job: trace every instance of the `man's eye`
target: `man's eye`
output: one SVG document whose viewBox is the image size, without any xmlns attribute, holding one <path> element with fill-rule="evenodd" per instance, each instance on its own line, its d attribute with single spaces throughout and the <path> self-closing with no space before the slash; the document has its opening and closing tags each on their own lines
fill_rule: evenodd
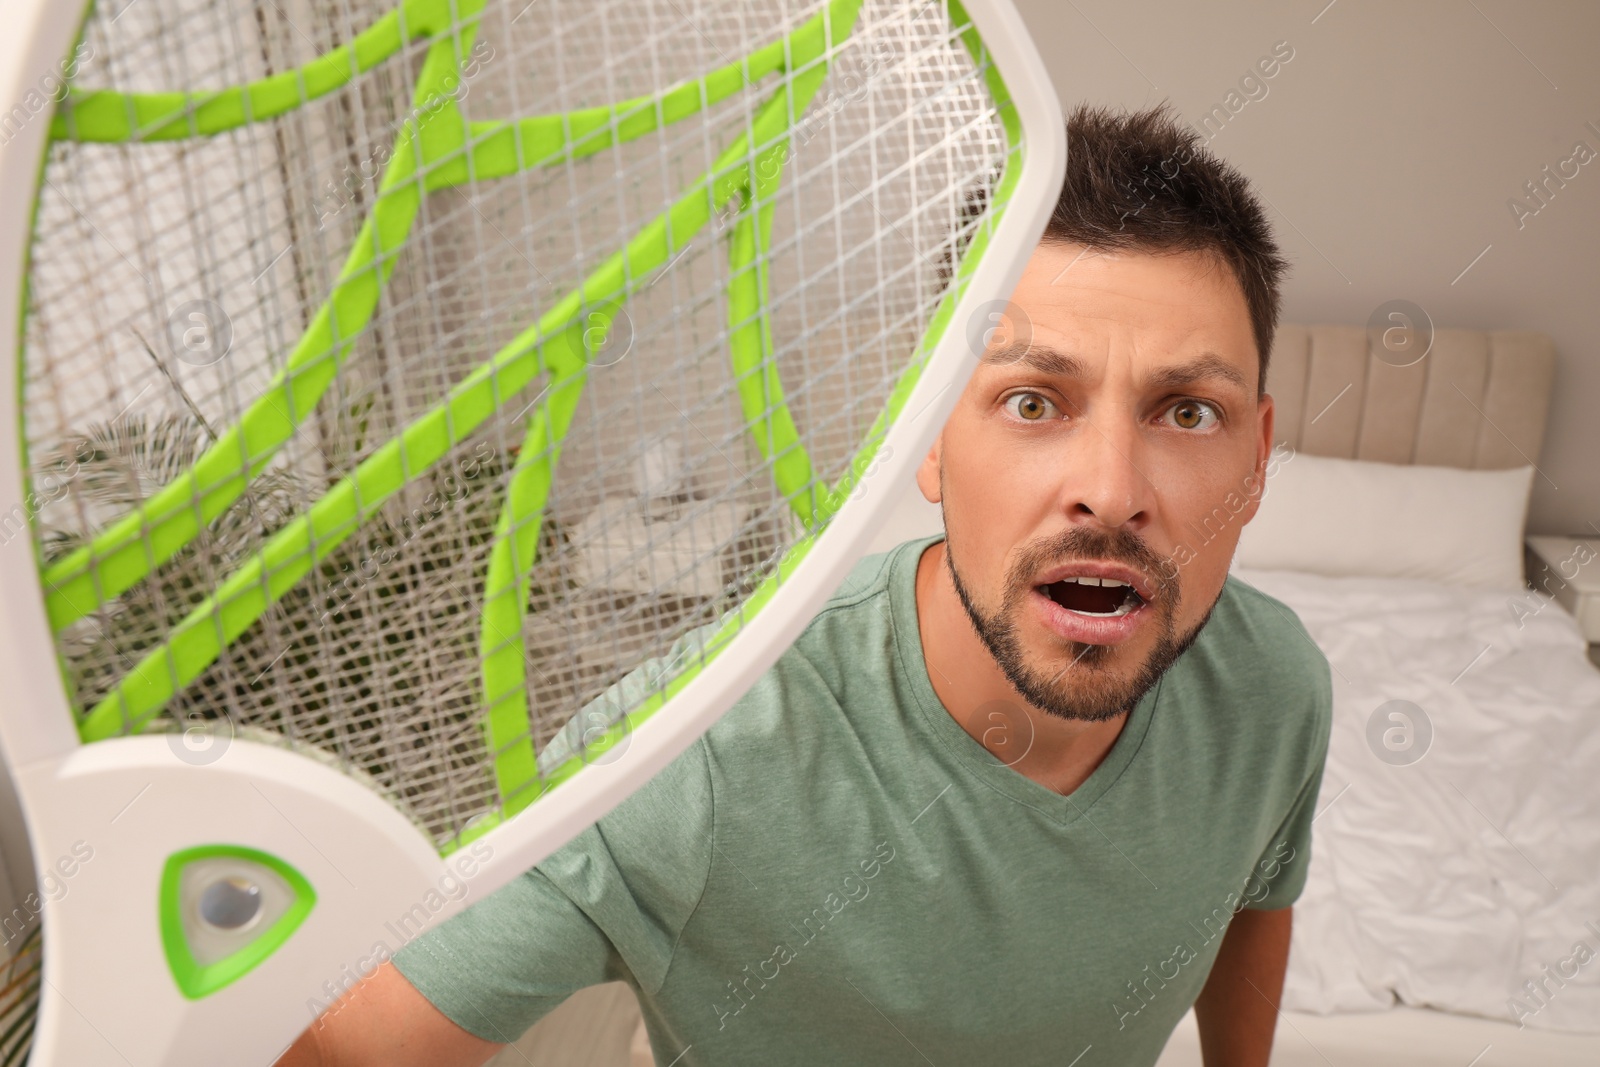
<svg viewBox="0 0 1600 1067">
<path fill-rule="evenodd" d="M 1049 399 L 1038 393 L 1024 392 L 1007 397 L 1005 403 L 1007 409 L 1018 418 L 1027 421 L 1041 421 L 1054 417 L 1059 417 L 1060 413 L 1054 404 Z"/>
<path fill-rule="evenodd" d="M 1167 412 L 1174 425 L 1184 429 L 1208 429 L 1217 422 L 1217 414 L 1212 405 L 1201 401 L 1187 400 L 1173 405 Z"/>
</svg>

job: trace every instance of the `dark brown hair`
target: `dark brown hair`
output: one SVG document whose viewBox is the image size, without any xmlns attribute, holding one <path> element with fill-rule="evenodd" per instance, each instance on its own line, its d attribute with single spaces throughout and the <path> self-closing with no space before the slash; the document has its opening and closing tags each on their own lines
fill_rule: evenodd
<svg viewBox="0 0 1600 1067">
<path fill-rule="evenodd" d="M 1266 215 L 1243 174 L 1205 149 L 1201 136 L 1165 103 L 1139 112 L 1079 105 L 1067 119 L 1068 155 L 1064 186 L 1046 227 L 1043 241 L 1081 244 L 1099 251 L 1131 250 L 1155 253 L 1208 252 L 1227 265 L 1242 287 L 1260 360 L 1258 390 L 1264 391 L 1268 362 L 1280 309 L 1280 283 L 1289 266 L 1275 242 Z"/>
</svg>

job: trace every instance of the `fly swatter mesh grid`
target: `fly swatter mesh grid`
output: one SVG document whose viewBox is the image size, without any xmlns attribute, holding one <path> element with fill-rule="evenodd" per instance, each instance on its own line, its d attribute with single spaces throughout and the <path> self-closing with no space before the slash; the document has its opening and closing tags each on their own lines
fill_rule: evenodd
<svg viewBox="0 0 1600 1067">
<path fill-rule="evenodd" d="M 736 614 L 808 526 L 796 499 L 820 500 L 849 468 L 931 323 L 973 192 L 993 185 L 1009 149 L 982 76 L 939 3 L 564 3 L 406 4 L 408 25 L 452 13 L 340 86 L 309 92 L 308 63 L 355 42 L 390 11 L 380 4 L 236 4 L 147 0 L 90 18 L 76 91 L 195 92 L 186 107 L 119 119 L 72 105 L 58 119 L 41 189 L 24 344 L 26 433 L 47 599 L 86 739 L 218 719 L 335 762 L 382 792 L 442 844 L 503 803 L 518 751 L 538 749 L 610 685 L 690 632 Z M 205 94 L 288 73 L 300 97 L 277 115 L 203 131 Z M 586 143 L 581 110 L 657 95 L 704 77 L 692 106 L 640 134 L 614 113 Z M 717 163 L 745 163 L 746 187 L 696 228 L 672 212 Z M 555 114 L 559 150 L 540 160 L 532 132 L 496 158 L 490 122 Z M 627 247 L 622 271 L 567 319 L 541 319 Z M 765 50 L 789 61 L 718 90 L 709 75 Z M 747 186 L 767 174 L 770 225 L 757 226 Z M 662 217 L 670 223 L 655 256 L 636 241 Z M 452 122 L 463 132 L 455 148 L 426 145 Z M 96 144 L 95 122 L 135 129 Z M 451 406 L 474 380 L 484 404 Z M 393 181 L 414 131 L 410 176 Z M 779 134 L 789 138 L 781 155 L 757 156 Z M 762 263 L 765 298 L 747 284 Z M 540 345 L 517 344 L 544 320 Z"/>
</svg>

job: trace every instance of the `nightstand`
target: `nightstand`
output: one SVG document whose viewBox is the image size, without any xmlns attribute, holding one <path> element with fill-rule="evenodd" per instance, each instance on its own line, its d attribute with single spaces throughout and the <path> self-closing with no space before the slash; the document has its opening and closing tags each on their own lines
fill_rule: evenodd
<svg viewBox="0 0 1600 1067">
<path fill-rule="evenodd" d="M 1529 536 L 1525 543 L 1526 574 L 1529 585 L 1552 596 L 1574 617 L 1588 642 L 1590 660 L 1600 667 L 1600 538 L 1579 538 L 1555 536 Z"/>
</svg>

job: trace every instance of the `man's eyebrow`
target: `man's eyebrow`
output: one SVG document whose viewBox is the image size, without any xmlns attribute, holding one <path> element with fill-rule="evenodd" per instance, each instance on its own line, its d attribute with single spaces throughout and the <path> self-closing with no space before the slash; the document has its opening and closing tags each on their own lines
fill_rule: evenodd
<svg viewBox="0 0 1600 1067">
<path fill-rule="evenodd" d="M 1070 378 L 1087 378 L 1092 375 L 1088 364 L 1080 358 L 1051 348 L 1020 341 L 1002 347 L 984 355 L 982 362 L 999 367 L 1018 365 L 1025 366 L 1045 375 Z"/>
<path fill-rule="evenodd" d="M 1048 376 L 1081 379 L 1092 377 L 1092 373 L 1086 361 L 1076 356 L 1045 346 L 1019 342 L 998 349 L 984 356 L 983 362 L 995 366 L 1025 366 Z M 1212 378 L 1220 378 L 1244 390 L 1250 389 L 1250 382 L 1240 370 L 1214 353 L 1207 353 L 1188 363 L 1160 368 L 1146 379 L 1146 385 L 1164 388 L 1179 388 Z"/>
<path fill-rule="evenodd" d="M 1210 378 L 1221 378 L 1245 390 L 1250 389 L 1250 383 L 1240 370 L 1215 354 L 1208 353 L 1189 363 L 1162 368 L 1149 377 L 1150 384 L 1168 387 L 1181 387 Z"/>
</svg>

